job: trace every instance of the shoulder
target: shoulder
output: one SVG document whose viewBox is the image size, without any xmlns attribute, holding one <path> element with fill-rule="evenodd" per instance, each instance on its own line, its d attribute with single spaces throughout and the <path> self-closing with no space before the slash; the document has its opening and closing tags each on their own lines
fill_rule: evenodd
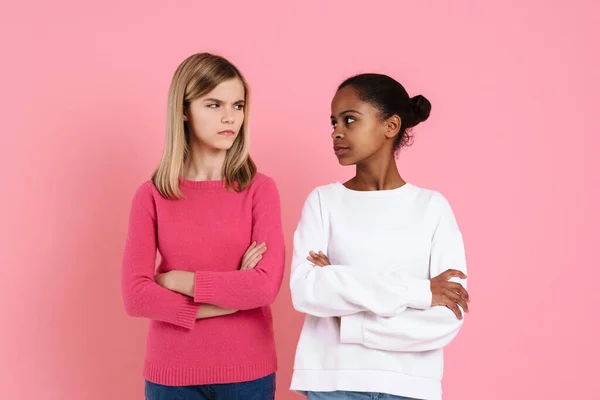
<svg viewBox="0 0 600 400">
<path fill-rule="evenodd" d="M 149 212 L 152 214 L 155 207 L 156 200 L 156 196 L 161 196 L 152 181 L 148 180 L 139 185 L 135 191 L 133 197 L 131 206 L 133 210 L 144 210 Z"/>
<path fill-rule="evenodd" d="M 454 212 L 449 200 L 444 194 L 439 191 L 412 185 L 416 193 L 416 199 L 422 206 L 429 218 L 436 223 L 440 221 L 452 221 L 455 223 L 456 220 Z"/>
<path fill-rule="evenodd" d="M 250 186 L 253 187 L 259 187 L 264 185 L 271 186 L 277 186 L 275 180 L 269 176 L 261 173 L 257 172 L 254 177 Z"/>
<path fill-rule="evenodd" d="M 142 183 L 142 184 L 138 186 L 134 194 L 133 199 L 134 202 L 138 202 L 142 201 L 143 202 L 154 199 L 154 197 L 158 192 L 155 186 L 152 181 L 148 180 Z"/>
<path fill-rule="evenodd" d="M 277 185 L 274 179 L 264 174 L 260 173 L 256 173 L 248 189 L 250 194 L 255 200 L 258 199 L 266 200 L 274 202 L 279 202 L 279 190 Z"/>
<path fill-rule="evenodd" d="M 155 186 L 151 180 L 147 180 L 140 184 L 137 188 L 135 192 L 135 196 L 152 196 L 156 190 Z"/>
<path fill-rule="evenodd" d="M 338 197 L 343 193 L 343 185 L 337 182 L 333 183 L 318 186 L 311 190 L 307 196 L 305 204 L 309 205 L 316 206 L 321 209 L 326 207 L 326 204 L 331 204 Z"/>
<path fill-rule="evenodd" d="M 319 186 L 318 186 L 311 191 L 317 193 L 324 197 L 329 197 L 335 195 L 339 193 L 344 189 L 343 185 L 338 182 L 333 182 L 335 183 L 331 183 Z"/>
<path fill-rule="evenodd" d="M 249 189 L 254 192 L 269 191 L 273 191 L 278 192 L 278 188 L 276 183 L 274 179 L 267 175 L 257 172 L 252 180 L 251 185 L 250 183 Z"/>
<path fill-rule="evenodd" d="M 426 188 L 412 184 L 410 184 L 412 189 L 415 193 L 417 201 L 427 205 L 429 207 L 434 210 L 442 210 L 451 206 L 446 196 L 439 191 L 432 189 Z"/>
</svg>

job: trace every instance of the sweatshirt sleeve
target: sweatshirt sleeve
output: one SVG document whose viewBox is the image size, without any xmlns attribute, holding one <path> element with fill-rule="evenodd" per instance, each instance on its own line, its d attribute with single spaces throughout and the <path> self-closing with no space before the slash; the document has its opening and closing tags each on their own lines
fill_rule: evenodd
<svg viewBox="0 0 600 400">
<path fill-rule="evenodd" d="M 193 302 L 191 298 L 168 290 L 157 284 L 154 279 L 157 250 L 157 228 L 156 213 L 151 182 L 147 182 L 136 191 L 132 203 L 129 220 L 129 225 L 122 265 L 122 294 L 126 312 L 130 315 L 136 317 L 143 317 L 170 323 L 190 330 L 194 325 L 199 306 Z"/>
<path fill-rule="evenodd" d="M 355 266 L 333 265 L 322 267 L 315 266 L 306 259 L 310 251 L 327 251 L 328 244 L 323 205 L 317 188 L 307 197 L 299 223 L 294 235 L 294 247 L 290 285 L 293 304 L 296 310 L 313 316 L 322 317 L 345 316 L 367 311 L 382 316 L 393 316 L 402 312 L 408 307 L 424 309 L 431 305 L 430 281 L 426 279 L 416 279 L 399 272 L 391 271 L 373 272 L 373 269 Z"/>
<path fill-rule="evenodd" d="M 262 175 L 261 181 L 255 183 L 257 186 L 253 195 L 252 218 L 252 240 L 258 243 L 265 242 L 267 246 L 267 250 L 255 268 L 250 270 L 216 271 L 197 271 L 195 275 L 194 302 L 213 304 L 221 307 L 238 310 L 244 310 L 262 307 L 273 303 L 279 291 L 283 276 L 285 261 L 285 250 L 281 218 L 281 210 L 278 190 L 274 181 Z"/>
<path fill-rule="evenodd" d="M 383 318 L 369 312 L 365 312 L 341 318 L 341 342 L 361 344 L 367 347 L 381 350 L 409 352 L 422 352 L 441 348 L 449 344 L 456 336 L 463 324 L 464 319 L 460 321 L 453 312 L 446 307 L 437 306 L 423 310 L 408 308 L 399 315 L 389 318 Z M 430 260 L 430 276 L 434 277 L 448 269 L 457 269 L 467 274 L 466 260 L 462 236 L 450 206 L 444 197 L 438 195 L 432 199 L 432 206 L 439 211 L 439 217 L 432 241 Z M 467 284 L 466 280 L 454 278 L 451 280 L 459 283 L 466 288 Z"/>
</svg>

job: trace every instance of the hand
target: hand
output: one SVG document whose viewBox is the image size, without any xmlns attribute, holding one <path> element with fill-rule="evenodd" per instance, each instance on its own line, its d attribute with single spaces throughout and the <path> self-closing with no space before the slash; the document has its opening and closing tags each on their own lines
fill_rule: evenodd
<svg viewBox="0 0 600 400">
<path fill-rule="evenodd" d="M 266 244 L 264 242 L 258 245 L 254 241 L 246 251 L 243 257 L 242 264 L 239 270 L 246 270 L 255 268 L 258 263 L 262 258 L 262 256 L 267 250 Z"/>
<path fill-rule="evenodd" d="M 166 289 L 186 295 L 192 297 L 194 296 L 194 287 L 195 275 L 193 272 L 177 270 L 173 270 L 168 272 L 155 275 L 155 282 Z"/>
<path fill-rule="evenodd" d="M 465 274 L 457 270 L 449 269 L 431 280 L 432 302 L 432 306 L 446 306 L 454 312 L 458 319 L 463 319 L 462 313 L 458 306 L 459 304 L 465 312 L 468 312 L 468 307 L 469 297 L 468 293 L 460 283 L 449 282 L 450 279 L 456 277 L 463 279 L 467 278 Z"/>
<path fill-rule="evenodd" d="M 325 254 L 320 251 L 317 253 L 313 252 L 315 251 L 310 251 L 307 260 L 320 267 L 326 266 L 331 264 L 329 260 Z"/>
</svg>

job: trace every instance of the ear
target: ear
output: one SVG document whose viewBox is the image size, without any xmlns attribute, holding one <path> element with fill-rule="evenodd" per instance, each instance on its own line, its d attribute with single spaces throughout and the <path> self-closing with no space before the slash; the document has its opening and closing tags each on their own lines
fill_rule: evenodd
<svg viewBox="0 0 600 400">
<path fill-rule="evenodd" d="M 390 139 L 395 137 L 399 133 L 401 126 L 402 122 L 399 116 L 397 115 L 393 115 L 392 117 L 388 118 L 385 122 L 385 133 L 386 137 Z"/>
<path fill-rule="evenodd" d="M 184 111 L 183 120 L 184 121 L 188 121 L 188 118 L 186 114 L 185 113 Z"/>
</svg>

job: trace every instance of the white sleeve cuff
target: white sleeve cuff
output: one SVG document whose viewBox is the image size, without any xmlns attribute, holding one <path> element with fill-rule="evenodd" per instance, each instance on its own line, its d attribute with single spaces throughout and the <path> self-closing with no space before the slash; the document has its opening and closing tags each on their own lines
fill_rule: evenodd
<svg viewBox="0 0 600 400">
<path fill-rule="evenodd" d="M 349 315 L 341 317 L 340 338 L 341 343 L 350 344 L 363 344 L 363 323 L 365 315 L 365 312 L 361 312 Z"/>
<path fill-rule="evenodd" d="M 426 279 L 415 279 L 407 283 L 407 285 L 400 288 L 401 293 L 405 295 L 407 300 L 406 305 L 411 308 L 424 310 L 431 307 L 432 300 L 431 285 L 430 280 Z"/>
</svg>

